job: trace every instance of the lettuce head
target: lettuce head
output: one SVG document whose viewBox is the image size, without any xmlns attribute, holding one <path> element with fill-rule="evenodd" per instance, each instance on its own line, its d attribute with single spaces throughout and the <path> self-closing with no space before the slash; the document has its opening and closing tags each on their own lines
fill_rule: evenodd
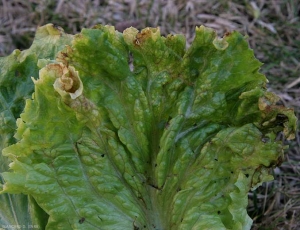
<svg viewBox="0 0 300 230">
<path fill-rule="evenodd" d="M 296 126 L 296 118 L 292 110 L 279 105 L 277 96 L 266 90 L 267 79 L 259 70 L 261 63 L 256 59 L 245 38 L 238 32 L 226 33 L 223 38 L 218 38 L 214 30 L 201 26 L 196 28 L 195 39 L 188 49 L 183 35 L 161 36 L 159 28 L 146 28 L 141 31 L 131 27 L 120 33 L 111 26 L 98 25 L 91 29 L 84 29 L 76 36 L 65 34 L 61 28 L 48 24 L 38 29 L 32 46 L 23 52 L 17 50 L 7 57 L 0 58 L 0 147 L 2 153 L 0 160 L 0 227 L 24 225 L 44 229 L 162 230 L 213 229 L 250 229 L 253 220 L 247 215 L 247 194 L 250 189 L 254 189 L 263 182 L 271 180 L 270 170 L 281 161 L 285 146 L 276 138 L 280 132 L 288 139 L 293 139 Z"/>
</svg>

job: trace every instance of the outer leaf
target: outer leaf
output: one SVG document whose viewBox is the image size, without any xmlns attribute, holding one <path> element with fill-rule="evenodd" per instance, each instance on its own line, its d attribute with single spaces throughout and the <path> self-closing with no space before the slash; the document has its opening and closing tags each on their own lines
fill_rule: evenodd
<svg viewBox="0 0 300 230">
<path fill-rule="evenodd" d="M 62 30 L 50 24 L 38 29 L 33 43 L 30 49 L 22 51 L 16 50 L 9 56 L 0 58 L 0 150 L 16 142 L 13 137 L 16 127 L 16 120 L 20 115 L 23 110 L 25 103 L 25 99 L 30 97 L 33 92 L 34 85 L 30 77 L 38 77 L 38 70 L 37 63 L 39 58 L 47 58 L 51 59 L 55 58 L 56 53 L 72 40 L 72 36 L 64 34 Z M 23 195 L 2 194 L 0 197 L 0 227 L 10 226 L 16 228 L 19 226 L 29 228 L 38 226 L 43 228 L 43 212 L 36 204 L 34 200 L 28 204 L 28 197 Z M 0 173 L 8 170 L 9 159 L 0 155 Z M 0 175 L 0 182 L 4 183 L 1 173 Z M 38 212 L 38 215 L 33 216 L 33 212 Z"/>
<path fill-rule="evenodd" d="M 185 39 L 179 35 L 161 37 L 158 29 L 147 28 L 139 32 L 131 27 L 121 34 L 108 26 L 98 26 L 93 29 L 84 29 L 65 50 L 59 53 L 56 61 L 43 62 L 44 67 L 39 71 L 39 79 L 34 80 L 35 90 L 32 100 L 27 100 L 24 112 L 18 122 L 17 143 L 2 150 L 13 162 L 10 166 L 12 172 L 2 173 L 6 182 L 2 192 L 30 194 L 49 215 L 47 229 L 237 229 L 250 229 L 251 221 L 246 212 L 248 190 L 271 178 L 268 174 L 269 168 L 276 164 L 283 153 L 282 143 L 276 141 L 276 134 L 281 131 L 291 139 L 296 126 L 296 119 L 291 110 L 276 106 L 277 97 L 265 90 L 266 77 L 257 72 L 261 64 L 255 59 L 244 38 L 237 32 L 218 38 L 213 30 L 203 27 L 197 28 L 195 40 L 189 49 L 185 50 Z M 133 56 L 133 69 L 129 62 L 129 56 Z"/>
</svg>

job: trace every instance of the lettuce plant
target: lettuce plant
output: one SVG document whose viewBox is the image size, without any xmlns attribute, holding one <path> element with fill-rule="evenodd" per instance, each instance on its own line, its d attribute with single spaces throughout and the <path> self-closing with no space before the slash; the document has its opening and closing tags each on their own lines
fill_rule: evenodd
<svg viewBox="0 0 300 230">
<path fill-rule="evenodd" d="M 84 29 L 76 36 L 65 34 L 61 28 L 49 24 L 38 29 L 32 46 L 24 51 L 15 50 L 11 55 L 0 59 L 0 147 L 2 154 L 0 161 L 1 182 L 0 209 L 0 227 L 5 229 L 11 226 L 45 229 L 99 229 L 108 230 L 141 229 L 171 230 L 204 229 L 250 229 L 252 221 L 246 212 L 248 191 L 257 187 L 263 182 L 271 180 L 270 169 L 281 162 L 285 146 L 276 138 L 280 132 L 288 139 L 293 139 L 296 126 L 296 118 L 292 110 L 276 104 L 279 98 L 266 90 L 267 79 L 259 71 L 261 64 L 255 57 L 245 38 L 237 32 L 228 33 L 222 38 L 218 38 L 213 30 L 202 26 L 196 29 L 195 39 L 187 50 L 184 35 L 161 36 L 158 28 L 145 28 L 140 32 L 134 28 L 128 28 L 122 34 L 110 26 L 97 26 L 92 29 Z"/>
</svg>

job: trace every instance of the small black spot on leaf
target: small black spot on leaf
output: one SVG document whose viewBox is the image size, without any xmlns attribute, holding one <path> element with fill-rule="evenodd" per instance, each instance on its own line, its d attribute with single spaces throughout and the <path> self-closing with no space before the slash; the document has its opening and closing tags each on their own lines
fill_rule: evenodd
<svg viewBox="0 0 300 230">
<path fill-rule="evenodd" d="M 20 77 L 21 75 L 21 74 L 17 69 L 15 72 L 15 77 Z"/>
<path fill-rule="evenodd" d="M 80 220 L 79 218 L 79 222 L 78 220 L 79 224 L 82 224 L 85 220 L 85 218 L 83 216 Z"/>
<path fill-rule="evenodd" d="M 270 141 L 271 140 L 267 137 L 262 137 L 261 140 L 263 143 L 266 143 Z"/>
</svg>

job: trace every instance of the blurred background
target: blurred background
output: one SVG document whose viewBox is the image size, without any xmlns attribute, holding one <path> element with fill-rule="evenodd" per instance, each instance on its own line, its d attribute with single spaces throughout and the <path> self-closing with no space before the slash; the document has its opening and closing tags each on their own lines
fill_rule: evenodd
<svg viewBox="0 0 300 230">
<path fill-rule="evenodd" d="M 163 36 L 172 33 L 180 33 L 185 35 L 187 39 L 187 46 L 192 42 L 195 32 L 195 27 L 202 25 L 215 29 L 220 37 L 227 32 L 236 30 L 247 36 L 250 46 L 259 60 L 264 63 L 260 71 L 269 78 L 268 90 L 273 91 L 281 97 L 281 103 L 288 107 L 292 107 L 299 119 L 300 109 L 300 0 L 255 0 L 251 1 L 241 0 L 141 0 L 55 0 L 0 0 L 0 56 L 6 56 L 17 48 L 22 50 L 30 47 L 37 27 L 50 22 L 61 27 L 68 33 L 77 34 L 83 27 L 88 28 L 100 23 L 112 25 L 121 32 L 126 28 L 131 26 L 141 29 L 148 26 L 153 27 L 159 26 Z M 253 229 L 266 229 L 270 230 L 285 229 L 292 230 L 300 229 L 300 139 L 298 131 L 295 140 L 286 143 L 290 147 L 286 152 L 286 158 L 283 164 L 273 170 L 275 181 L 264 184 L 256 190 L 249 193 L 249 214 L 254 221 Z"/>
</svg>

